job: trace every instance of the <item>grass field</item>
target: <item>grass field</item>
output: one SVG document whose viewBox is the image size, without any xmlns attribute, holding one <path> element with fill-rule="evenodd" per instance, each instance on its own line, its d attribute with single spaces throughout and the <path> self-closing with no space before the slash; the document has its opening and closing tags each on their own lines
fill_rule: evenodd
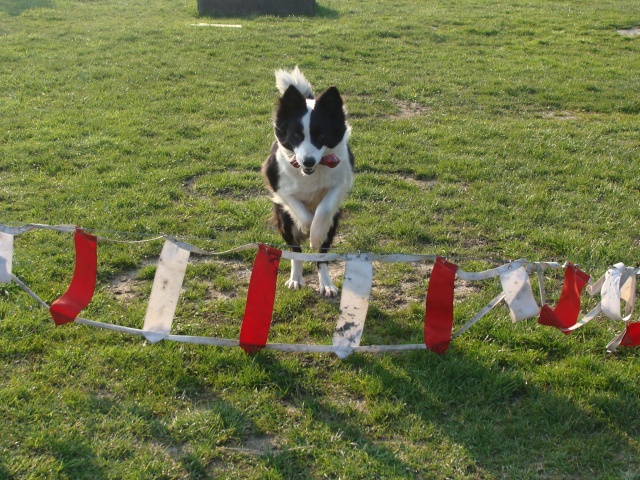
<svg viewBox="0 0 640 480">
<path fill-rule="evenodd" d="M 255 241 L 282 244 L 267 220 L 271 209 L 259 171 L 272 139 L 271 116 L 276 97 L 273 70 L 298 64 L 319 91 L 334 83 L 346 97 L 358 174 L 335 249 L 344 252 L 440 253 L 470 271 L 487 269 L 508 259 L 572 261 L 597 278 L 613 263 L 640 264 L 640 37 L 623 36 L 616 31 L 640 26 L 640 2 L 629 0 L 451 0 L 319 0 L 317 17 L 199 18 L 195 1 L 137 0 L 0 0 L 0 224 L 76 224 L 108 238 L 138 240 L 153 234 L 170 234 L 212 251 Z M 456 341 L 443 357 L 424 351 L 380 356 L 356 354 L 341 362 L 335 356 L 262 352 L 251 358 L 242 351 L 162 342 L 153 346 L 138 338 L 76 325 L 54 327 L 49 315 L 14 284 L 0 285 L 0 478 L 110 479 L 255 478 L 445 478 L 468 479 L 517 478 L 640 478 L 640 365 L 637 349 L 607 354 L 604 347 L 623 327 L 610 321 L 593 322 L 569 337 L 529 320 L 512 325 L 506 307 L 499 307 Z M 238 337 L 252 258 L 252 253 L 216 259 L 192 258 L 174 325 L 174 333 Z M 136 245 L 100 244 L 97 293 L 83 317 L 140 328 L 162 243 Z M 374 289 L 363 344 L 420 343 L 428 265 L 375 265 Z M 16 238 L 13 272 L 49 303 L 66 291 L 73 268 L 72 236 L 38 230 Z M 309 289 L 291 292 L 283 288 L 288 265 L 283 262 L 270 342 L 329 343 L 340 304 Z M 462 285 L 456 297 L 454 328 L 463 324 L 499 292 L 499 281 Z M 558 296 L 563 273 L 551 272 L 546 279 L 552 303 Z M 196 27 L 196 23 L 242 24 L 242 28 Z M 597 301 L 585 298 L 584 312 Z"/>
</svg>

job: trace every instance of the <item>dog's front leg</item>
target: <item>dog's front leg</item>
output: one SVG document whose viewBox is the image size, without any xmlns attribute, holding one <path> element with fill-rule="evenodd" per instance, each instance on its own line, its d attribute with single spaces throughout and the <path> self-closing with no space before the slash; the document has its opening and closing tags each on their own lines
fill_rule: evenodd
<svg viewBox="0 0 640 480">
<path fill-rule="evenodd" d="M 291 272 L 289 280 L 285 284 L 287 288 L 295 290 L 304 287 L 303 268 L 302 261 L 298 260 L 291 260 Z"/>
<path fill-rule="evenodd" d="M 327 237 L 327 235 L 333 224 L 334 218 L 345 195 L 342 188 L 335 188 L 327 193 L 316 209 L 310 228 L 310 246 L 314 249 L 321 249 Z"/>
<path fill-rule="evenodd" d="M 312 248 L 320 249 L 320 252 L 326 252 L 330 247 L 337 228 L 339 206 L 343 199 L 343 195 L 342 191 L 337 189 L 334 191 L 330 191 L 317 208 L 312 222 L 310 236 L 310 241 Z M 337 296 L 338 292 L 338 288 L 332 283 L 327 262 L 318 262 L 319 291 L 321 295 L 332 297 Z"/>
<path fill-rule="evenodd" d="M 303 234 L 309 234 L 313 219 L 313 215 L 306 207 L 303 202 L 293 197 L 281 195 L 278 196 L 282 199 L 281 205 L 289 212 L 294 222 Z"/>
</svg>

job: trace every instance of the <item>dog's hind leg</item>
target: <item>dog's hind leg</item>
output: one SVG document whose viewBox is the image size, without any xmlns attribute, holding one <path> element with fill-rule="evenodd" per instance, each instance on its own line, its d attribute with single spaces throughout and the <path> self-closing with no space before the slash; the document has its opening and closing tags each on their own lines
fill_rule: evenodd
<svg viewBox="0 0 640 480">
<path fill-rule="evenodd" d="M 328 267 L 328 262 L 317 262 L 319 282 L 319 290 L 320 294 L 329 297 L 335 297 L 338 293 L 338 288 L 332 283 Z M 334 215 L 332 224 L 328 232 L 326 237 L 319 250 L 320 253 L 326 253 L 329 249 L 332 243 L 338 227 L 340 212 L 339 212 Z"/>
<path fill-rule="evenodd" d="M 300 245 L 302 234 L 300 230 L 289 213 L 279 204 L 274 204 L 274 214 L 278 228 L 286 244 L 290 247 L 291 251 L 301 253 L 302 249 Z M 298 260 L 291 260 L 291 272 L 289 280 L 284 284 L 290 289 L 298 289 L 304 286 L 303 271 L 302 261 Z"/>
</svg>

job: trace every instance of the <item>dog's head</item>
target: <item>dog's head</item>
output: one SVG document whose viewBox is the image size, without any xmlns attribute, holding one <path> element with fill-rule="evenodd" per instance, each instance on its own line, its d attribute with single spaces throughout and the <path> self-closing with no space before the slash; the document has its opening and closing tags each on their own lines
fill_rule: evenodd
<svg viewBox="0 0 640 480">
<path fill-rule="evenodd" d="M 303 174 L 308 175 L 312 174 L 322 158 L 327 152 L 337 146 L 344 138 L 347 131 L 347 127 L 343 101 L 336 87 L 330 87 L 315 100 L 306 98 L 294 85 L 289 85 L 280 98 L 275 117 L 275 133 L 279 143 L 288 150 L 293 152 Z"/>
</svg>

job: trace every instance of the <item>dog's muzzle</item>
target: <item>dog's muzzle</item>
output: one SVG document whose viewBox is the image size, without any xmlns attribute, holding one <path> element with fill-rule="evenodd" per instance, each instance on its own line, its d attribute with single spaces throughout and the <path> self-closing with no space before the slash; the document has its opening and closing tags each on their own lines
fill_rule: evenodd
<svg viewBox="0 0 640 480">
<path fill-rule="evenodd" d="M 323 156 L 318 164 L 326 166 L 330 168 L 335 168 L 340 162 L 339 158 L 334 154 Z M 310 174 L 314 172 L 314 166 L 305 166 L 305 162 L 303 160 L 302 165 L 302 171 L 306 174 Z M 290 164 L 295 168 L 300 168 L 301 166 L 297 160 L 295 155 L 290 160 Z"/>
</svg>

